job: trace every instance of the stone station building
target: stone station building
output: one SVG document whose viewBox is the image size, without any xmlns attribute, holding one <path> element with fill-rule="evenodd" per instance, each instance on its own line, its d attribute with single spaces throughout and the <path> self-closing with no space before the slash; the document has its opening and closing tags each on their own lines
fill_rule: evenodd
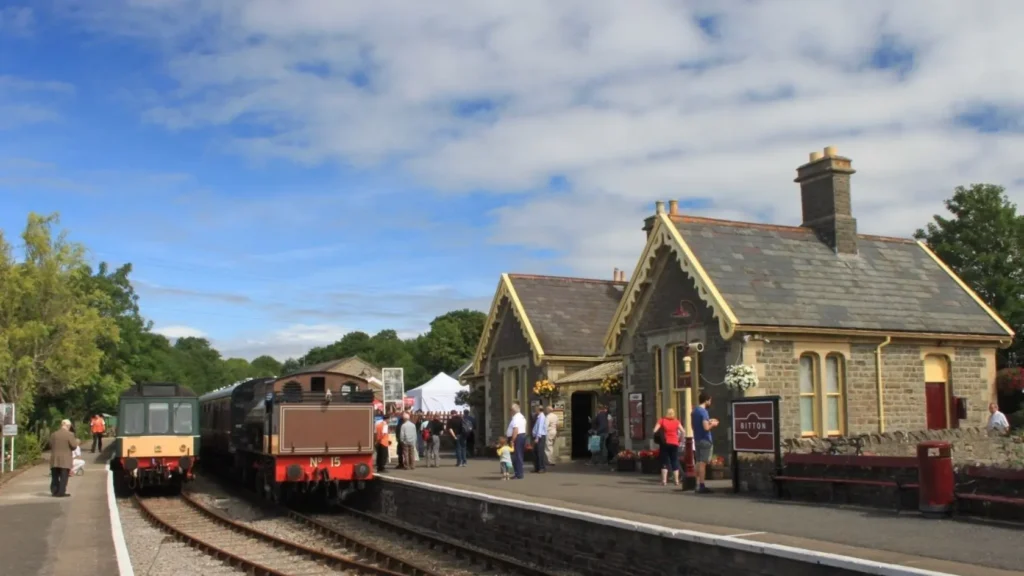
<svg viewBox="0 0 1024 576">
<path fill-rule="evenodd" d="M 612 360 L 605 357 L 602 339 L 621 299 L 626 281 L 617 271 L 615 280 L 604 280 L 502 273 L 470 371 L 462 379 L 465 383 L 484 389 L 484 410 L 478 417 L 478 428 L 488 446 L 505 434 L 512 404 L 517 401 L 527 415 L 540 400 L 533 393 L 534 382 L 545 379 L 554 382 L 566 376 Z M 572 453 L 573 429 L 586 428 L 596 407 L 596 395 L 590 388 L 559 397 L 554 406 L 561 416 L 557 450 L 563 459 Z"/>
<path fill-rule="evenodd" d="M 712 415 L 723 422 L 715 437 L 716 454 L 729 453 L 727 400 L 740 393 L 723 384 L 728 365 L 745 364 L 755 368 L 760 384 L 742 395 L 781 395 L 781 424 L 783 437 L 821 437 L 959 427 L 983 425 L 995 394 L 996 350 L 1011 343 L 1014 332 L 924 244 L 909 239 L 859 235 L 851 209 L 851 161 L 830 148 L 811 154 L 810 161 L 796 170 L 803 215 L 801 226 L 780 226 L 692 217 L 678 213 L 678 202 L 657 203 L 656 214 L 646 219 L 647 244 L 605 335 L 605 354 L 624 359 L 626 376 L 622 394 L 643 393 L 644 437 L 626 438 L 625 446 L 634 449 L 649 447 L 654 423 L 669 406 L 686 416 L 702 390 L 714 397 Z"/>
</svg>

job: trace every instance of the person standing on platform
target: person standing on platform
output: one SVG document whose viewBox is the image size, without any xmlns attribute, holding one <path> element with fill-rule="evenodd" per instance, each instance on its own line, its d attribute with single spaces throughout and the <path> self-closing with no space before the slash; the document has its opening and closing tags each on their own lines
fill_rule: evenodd
<svg viewBox="0 0 1024 576">
<path fill-rule="evenodd" d="M 999 409 L 997 403 L 990 403 L 989 408 L 990 416 L 988 420 L 986 428 L 990 431 L 994 431 L 999 434 L 1004 436 L 1008 434 L 1010 426 L 1007 418 Z"/>
<path fill-rule="evenodd" d="M 99 413 L 93 416 L 90 422 L 90 426 L 93 440 L 91 453 L 96 453 L 97 449 L 102 453 L 103 447 L 103 436 L 105 432 L 105 421 Z"/>
<path fill-rule="evenodd" d="M 550 404 L 545 409 L 546 436 L 545 451 L 546 464 L 549 466 L 556 466 L 558 457 L 556 443 L 557 437 L 558 415 L 552 411 Z"/>
<path fill-rule="evenodd" d="M 610 428 L 609 416 L 606 405 L 598 404 L 598 412 L 594 418 L 593 423 L 593 428 L 600 439 L 600 452 L 598 460 L 595 464 L 607 464 L 607 441 Z M 603 463 L 599 460 L 603 458 Z"/>
<path fill-rule="evenodd" d="M 534 471 L 538 473 L 542 473 L 546 472 L 546 443 L 547 427 L 546 420 L 543 408 L 538 406 L 536 412 L 532 434 L 534 445 Z"/>
<path fill-rule="evenodd" d="M 402 413 L 402 423 L 399 429 L 400 444 L 401 448 L 400 467 L 410 470 L 415 469 L 415 461 L 413 453 L 415 449 L 417 432 L 415 424 L 411 420 L 408 412 Z"/>
<path fill-rule="evenodd" d="M 697 471 L 697 493 L 710 493 L 711 491 L 705 486 L 706 468 L 712 458 L 713 446 L 711 430 L 718 426 L 719 421 L 710 417 L 708 411 L 712 403 L 711 396 L 705 392 L 701 392 L 698 399 L 699 404 L 692 410 L 691 419 L 695 445 L 694 449 Z"/>
<path fill-rule="evenodd" d="M 427 429 L 429 433 L 429 442 L 427 446 L 427 463 L 428 467 L 439 467 L 439 462 L 440 446 L 442 435 L 445 429 L 445 425 L 441 422 L 440 417 L 437 413 L 433 413 Z"/>
<path fill-rule="evenodd" d="M 456 410 L 451 410 L 447 424 L 447 428 L 449 433 L 455 441 L 455 445 L 456 467 L 461 467 L 466 465 L 466 440 L 463 420 Z"/>
<path fill-rule="evenodd" d="M 70 420 L 64 419 L 61 423 L 61 427 L 50 435 L 49 442 L 51 453 L 50 459 L 51 477 L 51 483 L 50 490 L 53 497 L 67 497 L 71 495 L 66 492 L 68 479 L 73 463 L 73 452 L 79 445 L 79 441 L 70 430 L 71 426 Z"/>
<path fill-rule="evenodd" d="M 659 420 L 653 430 L 654 437 L 660 439 L 659 448 L 662 461 L 661 476 L 661 482 L 663 486 L 667 485 L 668 473 L 672 472 L 674 484 L 681 487 L 679 453 L 681 441 L 686 435 L 681 422 L 676 416 L 675 409 L 669 408 L 666 412 L 664 417 Z"/>
<path fill-rule="evenodd" d="M 463 426 L 466 437 L 466 458 L 474 456 L 475 451 L 475 436 L 476 421 L 475 417 L 471 415 L 469 410 L 467 408 L 463 413 Z"/>
<path fill-rule="evenodd" d="M 387 423 L 385 419 L 382 411 L 376 413 L 375 422 L 375 439 L 376 461 L 376 467 L 377 473 L 381 473 L 385 472 L 389 454 L 388 455 L 390 441 Z"/>
<path fill-rule="evenodd" d="M 521 412 L 520 404 L 514 403 L 511 409 L 512 415 L 506 432 L 512 447 L 512 461 L 515 479 L 524 479 L 523 460 L 523 455 L 525 451 L 527 438 L 527 424 L 526 419 Z"/>
<path fill-rule="evenodd" d="M 415 413 L 414 422 L 417 426 L 418 432 L 420 433 L 417 440 L 417 451 L 420 459 L 424 459 L 426 454 L 426 443 L 423 438 L 422 432 L 428 425 L 429 421 L 425 414 L 422 410 L 419 410 Z"/>
</svg>

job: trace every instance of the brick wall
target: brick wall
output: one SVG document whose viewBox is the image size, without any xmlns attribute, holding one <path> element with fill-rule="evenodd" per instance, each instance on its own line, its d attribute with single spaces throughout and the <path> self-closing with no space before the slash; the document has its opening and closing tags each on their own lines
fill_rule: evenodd
<svg viewBox="0 0 1024 576">
<path fill-rule="evenodd" d="M 925 363 L 923 356 L 930 350 L 919 345 L 894 343 L 882 348 L 883 395 L 886 430 L 920 430 L 926 428 Z M 799 354 L 809 344 L 773 335 L 768 343 L 758 342 L 750 344 L 759 374 L 759 388 L 748 391 L 748 395 L 781 395 L 782 433 L 784 437 L 800 436 L 799 381 Z M 820 351 L 848 352 L 845 363 L 847 433 L 851 435 L 878 432 L 876 364 L 875 351 L 878 343 L 836 342 L 832 343 L 814 342 L 814 346 Z M 966 397 L 968 404 L 968 418 L 959 423 L 965 426 L 980 425 L 986 422 L 990 388 L 988 361 L 980 348 L 962 348 L 951 348 L 950 367 L 953 396 Z"/>
<path fill-rule="evenodd" d="M 601 520 L 571 511 L 502 503 L 493 498 L 423 488 L 397 480 L 381 480 L 366 491 L 368 511 L 411 524 L 424 530 L 532 562 L 543 562 L 546 570 L 568 570 L 584 575 L 630 574 L 636 576 L 674 574 L 692 576 L 843 576 L 868 573 L 844 567 L 813 564 L 760 552 L 761 545 L 729 546 L 706 542 L 694 543 L 672 530 L 612 519 Z"/>
</svg>

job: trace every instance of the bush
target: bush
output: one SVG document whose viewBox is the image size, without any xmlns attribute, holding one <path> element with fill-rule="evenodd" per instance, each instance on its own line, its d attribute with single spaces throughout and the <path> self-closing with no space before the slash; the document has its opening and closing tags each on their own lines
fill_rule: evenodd
<svg viewBox="0 0 1024 576">
<path fill-rule="evenodd" d="M 22 433 L 17 436 L 15 440 L 15 464 L 18 468 L 29 465 L 35 462 L 42 455 L 42 447 L 39 439 L 36 435 L 29 433 Z"/>
</svg>

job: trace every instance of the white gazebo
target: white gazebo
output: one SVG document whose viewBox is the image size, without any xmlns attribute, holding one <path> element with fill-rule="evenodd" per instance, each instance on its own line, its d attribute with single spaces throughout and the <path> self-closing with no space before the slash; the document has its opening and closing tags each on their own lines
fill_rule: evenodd
<svg viewBox="0 0 1024 576">
<path fill-rule="evenodd" d="M 448 412 L 461 409 L 456 403 L 456 396 L 459 392 L 468 391 L 470 387 L 460 384 L 455 378 L 443 373 L 439 373 L 434 377 L 422 385 L 406 392 L 406 398 L 413 399 L 412 410 L 416 411 L 421 410 L 425 412 Z"/>
</svg>

